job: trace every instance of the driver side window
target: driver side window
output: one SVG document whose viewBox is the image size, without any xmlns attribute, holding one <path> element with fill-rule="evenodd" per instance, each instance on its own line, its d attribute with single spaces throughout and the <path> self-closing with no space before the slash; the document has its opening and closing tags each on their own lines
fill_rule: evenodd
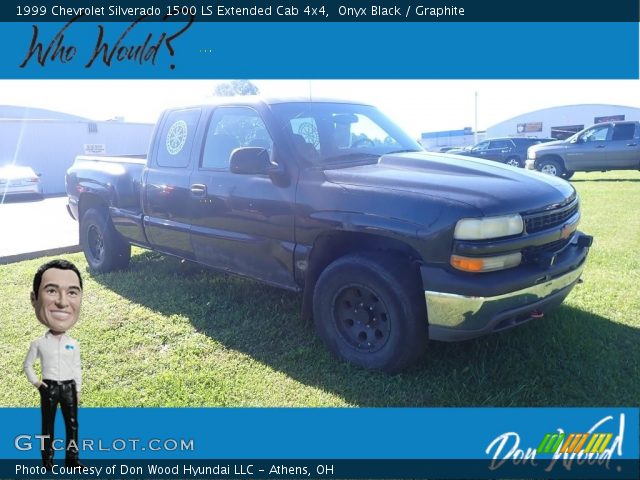
<svg viewBox="0 0 640 480">
<path fill-rule="evenodd" d="M 489 141 L 485 141 L 478 144 L 471 150 L 476 151 L 483 151 L 488 149 L 489 145 Z"/>
<path fill-rule="evenodd" d="M 610 127 L 608 126 L 602 126 L 600 127 L 595 127 L 591 129 L 584 133 L 582 137 L 583 141 L 587 142 L 602 141 L 607 141 L 608 134 Z"/>
<path fill-rule="evenodd" d="M 509 141 L 505 140 L 494 140 L 490 142 L 490 148 L 493 149 L 507 149 L 511 147 L 511 143 Z"/>
<path fill-rule="evenodd" d="M 219 107 L 213 114 L 209 125 L 201 159 L 200 167 L 204 169 L 228 169 L 231 154 L 236 148 L 247 147 L 254 147 L 265 148 L 271 157 L 273 142 L 262 119 L 254 109 L 247 107 Z"/>
</svg>

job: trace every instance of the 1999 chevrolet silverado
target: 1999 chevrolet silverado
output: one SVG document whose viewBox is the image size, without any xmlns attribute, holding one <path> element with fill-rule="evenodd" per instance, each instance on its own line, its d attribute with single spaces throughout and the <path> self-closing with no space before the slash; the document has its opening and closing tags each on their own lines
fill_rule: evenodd
<svg viewBox="0 0 640 480">
<path fill-rule="evenodd" d="M 276 100 L 237 97 L 207 105 L 170 109 L 158 121 L 147 157 L 79 156 L 67 173 L 68 210 L 79 221 L 80 241 L 91 269 L 97 273 L 128 267 L 131 244 L 302 293 L 304 316 L 312 318 L 319 334 L 333 354 L 365 368 L 395 373 L 415 362 L 427 347 L 428 340 L 458 341 L 504 330 L 536 317 L 561 303 L 580 279 L 592 239 L 577 229 L 581 213 L 575 188 L 562 179 L 482 160 L 427 152 L 373 106 L 345 102 Z"/>
</svg>

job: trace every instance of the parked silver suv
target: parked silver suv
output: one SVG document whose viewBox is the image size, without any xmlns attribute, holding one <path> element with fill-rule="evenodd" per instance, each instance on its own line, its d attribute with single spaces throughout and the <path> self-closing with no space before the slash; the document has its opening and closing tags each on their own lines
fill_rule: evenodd
<svg viewBox="0 0 640 480">
<path fill-rule="evenodd" d="M 529 148 L 525 168 L 569 179 L 575 171 L 640 170 L 640 122 L 632 121 L 619 122 L 600 123 L 583 130 L 564 140 L 535 145 Z"/>
</svg>

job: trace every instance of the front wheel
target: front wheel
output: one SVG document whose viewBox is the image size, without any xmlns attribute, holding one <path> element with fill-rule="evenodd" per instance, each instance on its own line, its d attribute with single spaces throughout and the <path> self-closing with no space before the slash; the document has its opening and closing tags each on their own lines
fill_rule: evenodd
<svg viewBox="0 0 640 480">
<path fill-rule="evenodd" d="M 366 254 L 351 254 L 336 260 L 323 271 L 317 282 L 313 296 L 313 312 L 314 322 L 319 335 L 335 355 L 364 368 L 392 373 L 399 372 L 416 361 L 426 348 L 428 336 L 426 312 L 419 276 L 407 263 L 395 257 L 379 258 Z"/>
<path fill-rule="evenodd" d="M 543 173 L 551 175 L 558 177 L 562 177 L 564 173 L 564 169 L 562 165 L 556 160 L 552 159 L 544 159 L 539 162 L 539 170 Z"/>
<path fill-rule="evenodd" d="M 83 214 L 80 224 L 80 242 L 87 261 L 91 270 L 102 273 L 125 268 L 129 265 L 131 253 L 130 245 L 121 237 L 115 229 L 106 211 L 91 208 Z"/>
</svg>

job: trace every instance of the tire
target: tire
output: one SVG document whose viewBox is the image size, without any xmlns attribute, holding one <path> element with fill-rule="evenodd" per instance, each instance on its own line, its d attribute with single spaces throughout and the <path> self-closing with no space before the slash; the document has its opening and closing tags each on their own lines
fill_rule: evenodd
<svg viewBox="0 0 640 480">
<path fill-rule="evenodd" d="M 568 180 L 574 175 L 575 171 L 567 170 L 565 170 L 564 174 L 561 176 L 566 180 Z"/>
<path fill-rule="evenodd" d="M 428 328 L 425 303 L 419 275 L 411 269 L 408 263 L 396 257 L 377 257 L 367 254 L 350 254 L 336 260 L 327 267 L 318 278 L 313 295 L 313 316 L 317 332 L 332 353 L 338 357 L 369 370 L 378 370 L 392 374 L 401 371 L 416 361 L 427 348 Z"/>
<path fill-rule="evenodd" d="M 86 211 L 82 217 L 80 224 L 80 242 L 86 259 L 91 270 L 99 273 L 103 273 L 126 268 L 129 264 L 131 253 L 131 247 L 116 231 L 106 211 L 92 208 Z"/>
<path fill-rule="evenodd" d="M 510 166 L 522 168 L 524 166 L 520 159 L 517 157 L 510 157 L 505 160 L 505 164 Z"/>
<path fill-rule="evenodd" d="M 562 177 L 565 171 L 562 165 L 557 160 L 551 159 L 542 159 L 539 163 L 538 170 L 544 173 L 556 176 L 557 177 Z"/>
</svg>

